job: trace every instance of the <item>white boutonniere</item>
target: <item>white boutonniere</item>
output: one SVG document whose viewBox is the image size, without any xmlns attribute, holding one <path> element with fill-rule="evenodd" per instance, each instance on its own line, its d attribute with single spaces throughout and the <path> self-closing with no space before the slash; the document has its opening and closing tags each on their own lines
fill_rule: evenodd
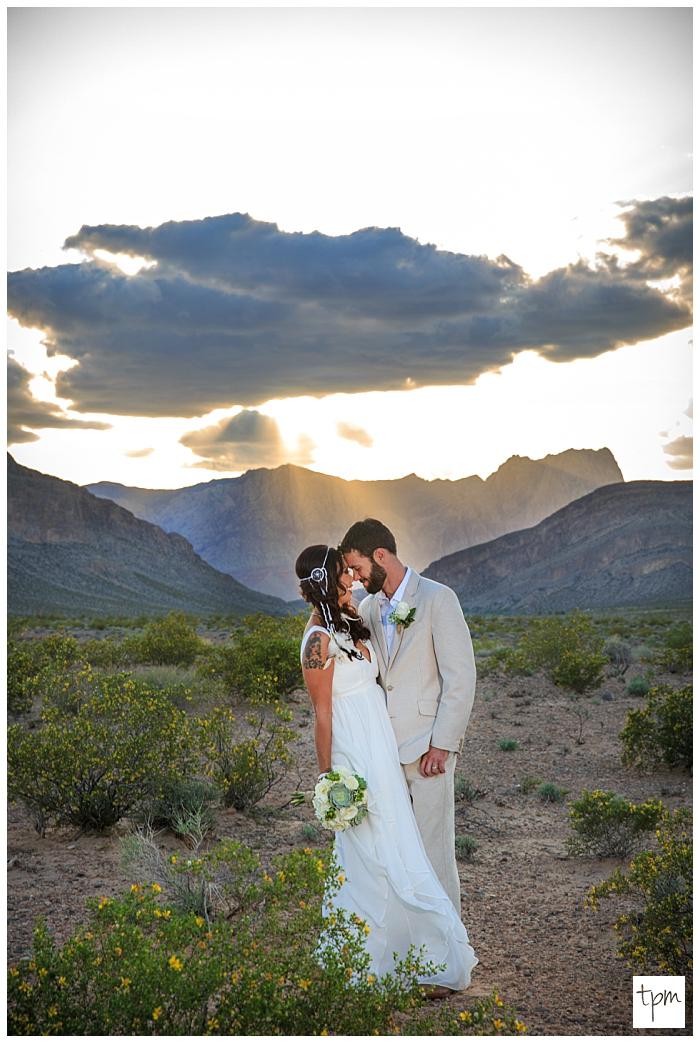
<svg viewBox="0 0 700 1043">
<path fill-rule="evenodd" d="M 389 622 L 402 627 L 408 627 L 414 619 L 416 608 L 410 608 L 406 602 L 400 601 L 388 617 Z"/>
</svg>

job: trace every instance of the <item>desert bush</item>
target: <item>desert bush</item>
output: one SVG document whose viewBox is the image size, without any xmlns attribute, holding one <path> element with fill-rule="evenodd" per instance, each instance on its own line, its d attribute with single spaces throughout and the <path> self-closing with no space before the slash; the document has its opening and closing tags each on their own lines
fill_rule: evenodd
<svg viewBox="0 0 700 1043">
<path fill-rule="evenodd" d="M 472 786 L 469 779 L 460 773 L 456 773 L 454 780 L 454 791 L 455 799 L 471 804 L 479 798 L 485 796 L 485 791 L 479 789 Z"/>
<path fill-rule="evenodd" d="M 7 648 L 7 711 L 12 714 L 22 714 L 30 711 L 34 699 L 40 692 L 39 676 L 42 664 L 36 648 L 36 644 L 21 639 L 16 633 L 9 632 Z"/>
<path fill-rule="evenodd" d="M 639 972 L 690 976 L 692 964 L 693 904 L 692 815 L 687 808 L 680 808 L 674 812 L 664 811 L 656 835 L 660 850 L 642 852 L 633 859 L 627 874 L 618 868 L 611 877 L 591 889 L 587 897 L 587 905 L 596 909 L 600 901 L 614 896 L 623 901 L 628 898 L 633 904 L 633 909 L 617 917 L 615 924 L 621 942 L 617 951 Z"/>
<path fill-rule="evenodd" d="M 604 639 L 598 635 L 589 616 L 575 611 L 571 616 L 564 618 L 533 619 L 529 630 L 506 659 L 506 669 L 509 674 L 521 673 L 528 668 L 542 669 L 552 682 L 571 691 L 581 694 L 599 687 L 603 680 L 603 668 L 607 660 L 603 653 Z"/>
<path fill-rule="evenodd" d="M 276 703 L 270 708 L 259 707 L 244 718 L 252 732 L 249 737 L 236 740 L 234 725 L 235 719 L 230 710 L 218 707 L 206 720 L 199 720 L 202 738 L 202 748 L 208 763 L 208 772 L 221 792 L 224 805 L 242 811 L 254 807 L 286 772 L 293 761 L 288 745 L 297 735 L 287 724 L 292 715 L 288 709 Z"/>
<path fill-rule="evenodd" d="M 558 788 L 554 782 L 548 782 L 540 785 L 537 790 L 538 797 L 545 803 L 554 802 L 561 802 L 570 791 Z"/>
<path fill-rule="evenodd" d="M 193 628 L 188 625 L 185 615 L 181 612 L 171 612 L 164 618 L 148 624 L 145 633 L 138 641 L 138 661 L 159 665 L 181 665 L 188 666 L 194 663 L 196 657 L 207 649 L 207 645 L 197 636 Z"/>
<path fill-rule="evenodd" d="M 637 674 L 632 677 L 626 689 L 627 694 L 635 696 L 644 696 L 648 694 L 651 689 L 651 687 L 648 681 L 644 676 Z"/>
<path fill-rule="evenodd" d="M 619 736 L 624 748 L 621 758 L 623 764 L 641 770 L 664 763 L 670 769 L 680 764 L 688 768 L 692 768 L 693 758 L 693 685 L 687 685 L 676 691 L 668 685 L 661 685 L 654 688 L 649 694 L 645 708 L 629 711 L 626 724 Z"/>
<path fill-rule="evenodd" d="M 471 1010 L 458 1013 L 448 1007 L 427 1007 L 417 983 L 432 970 L 414 951 L 395 966 L 395 973 L 380 979 L 369 973 L 363 921 L 338 909 L 324 920 L 321 900 L 333 898 L 338 888 L 339 870 L 310 848 L 277 860 L 271 875 L 261 869 L 254 854 L 239 845 L 229 844 L 220 857 L 228 860 L 233 876 L 246 880 L 234 918 L 182 914 L 163 902 L 158 887 L 136 884 L 121 899 L 89 899 L 90 920 L 59 948 L 41 920 L 36 928 L 32 956 L 10 969 L 8 990 L 10 1034 L 114 1035 L 278 1035 L 282 1036 L 403 1034 L 460 1035 L 464 1028 L 477 1034 L 516 1034 L 526 1031 L 496 994 L 476 1002 Z"/>
<path fill-rule="evenodd" d="M 477 675 L 479 678 L 495 674 L 503 670 L 506 662 L 511 652 L 510 648 L 506 646 L 497 647 L 487 656 L 477 656 L 475 661 L 476 665 Z"/>
<path fill-rule="evenodd" d="M 220 679 L 228 695 L 240 694 L 249 699 L 273 702 L 304 686 L 300 660 L 300 641 L 277 635 L 263 636 L 245 634 L 238 637 L 233 647 L 223 647 L 212 650 L 202 668 L 203 675 Z"/>
<path fill-rule="evenodd" d="M 128 676 L 118 674 L 96 680 L 94 694 L 70 717 L 51 707 L 43 711 L 43 728 L 28 734 L 18 724 L 8 730 L 8 797 L 25 805 L 42 837 L 49 822 L 100 831 L 115 824 L 122 816 L 136 810 L 146 811 L 150 803 L 162 795 L 164 784 L 191 769 L 194 759 L 192 738 L 185 715 L 159 692 L 138 684 Z"/>
<path fill-rule="evenodd" d="M 528 774 L 521 777 L 520 786 L 522 792 L 527 795 L 540 784 L 542 783 L 542 779 Z"/>
<path fill-rule="evenodd" d="M 472 861 L 478 847 L 478 843 L 475 838 L 468 835 L 464 835 L 455 837 L 455 852 L 457 859 L 464 861 Z"/>
<path fill-rule="evenodd" d="M 603 652 L 607 658 L 614 676 L 623 677 L 632 662 L 632 652 L 629 644 L 623 641 L 619 634 L 614 634 L 606 643 L 603 649 Z"/>
<path fill-rule="evenodd" d="M 503 738 L 498 741 L 498 748 L 502 751 L 513 751 L 518 749 L 519 747 L 517 740 Z"/>
<path fill-rule="evenodd" d="M 691 673 L 693 664 L 693 631 L 692 624 L 686 622 L 672 629 L 667 633 L 664 643 L 665 647 L 662 653 L 655 658 L 654 662 L 661 670 L 672 673 Z"/>
<path fill-rule="evenodd" d="M 318 843 L 320 836 L 320 832 L 317 826 L 311 823 L 304 823 L 301 828 L 300 835 L 302 840 L 311 843 Z"/>
<path fill-rule="evenodd" d="M 63 677 L 84 668 L 84 658 L 77 640 L 60 629 L 55 633 L 37 641 L 22 640 L 20 627 L 8 627 L 7 674 L 8 709 L 12 713 L 24 713 L 30 709 L 34 699 L 45 694 L 47 687 L 56 702 L 65 701 L 69 706 L 71 698 L 62 699 Z"/>
<path fill-rule="evenodd" d="M 160 794 L 149 803 L 145 816 L 151 828 L 156 831 L 165 830 L 182 837 L 189 835 L 194 830 L 201 831 L 203 836 L 213 828 L 216 822 L 214 807 L 218 803 L 219 795 L 218 790 L 208 782 L 201 779 L 176 776 L 164 782 Z M 143 813 L 136 818 L 145 818 Z"/>
<path fill-rule="evenodd" d="M 246 616 L 233 636 L 247 635 L 259 638 L 279 637 L 289 640 L 301 641 L 308 619 L 308 613 L 303 611 L 296 614 L 288 614 L 282 617 L 270 616 L 260 612 Z"/>
<path fill-rule="evenodd" d="M 128 638 L 118 642 L 112 637 L 104 639 L 91 639 L 83 643 L 81 648 L 82 656 L 91 666 L 109 670 L 115 668 L 127 666 L 138 661 L 140 648 L 138 639 Z"/>
<path fill-rule="evenodd" d="M 592 793 L 584 789 L 580 800 L 570 803 L 570 825 L 575 834 L 566 840 L 567 850 L 574 855 L 592 855 L 600 858 L 613 857 L 625 858 L 638 849 L 645 835 L 655 829 L 664 809 L 660 800 L 651 798 L 641 805 L 634 805 L 612 791 L 603 792 L 596 789 Z"/>
</svg>

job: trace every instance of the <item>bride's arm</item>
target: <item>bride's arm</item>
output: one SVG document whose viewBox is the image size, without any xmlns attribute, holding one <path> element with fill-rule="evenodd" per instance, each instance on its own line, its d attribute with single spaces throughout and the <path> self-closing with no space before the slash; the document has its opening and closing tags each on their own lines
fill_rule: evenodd
<svg viewBox="0 0 700 1043">
<path fill-rule="evenodd" d="M 328 653 L 329 635 L 320 631 L 312 631 L 305 645 L 302 660 L 302 670 L 305 683 L 311 698 L 315 714 L 315 744 L 320 774 L 331 770 L 332 707 L 331 693 L 334 664 L 333 660 L 326 668 Z"/>
</svg>

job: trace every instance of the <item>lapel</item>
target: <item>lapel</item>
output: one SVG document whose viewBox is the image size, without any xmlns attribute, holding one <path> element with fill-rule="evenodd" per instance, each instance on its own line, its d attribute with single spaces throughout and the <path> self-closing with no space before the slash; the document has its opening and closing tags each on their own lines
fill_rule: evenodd
<svg viewBox="0 0 700 1043">
<path fill-rule="evenodd" d="M 412 608 L 416 606 L 417 593 L 420 580 L 418 573 L 412 570 L 402 599 Z M 397 626 L 392 649 L 392 653 L 388 663 L 387 669 L 390 669 L 396 658 L 402 642 L 404 633 L 406 628 L 402 626 Z M 381 625 L 381 615 L 378 622 L 383 632 Z"/>
<path fill-rule="evenodd" d="M 379 601 L 376 595 L 371 595 L 372 601 L 370 607 L 370 628 L 374 642 L 375 649 L 380 659 L 380 671 L 383 677 L 386 671 L 388 655 L 387 650 L 386 639 L 382 623 L 380 606 Z"/>
</svg>

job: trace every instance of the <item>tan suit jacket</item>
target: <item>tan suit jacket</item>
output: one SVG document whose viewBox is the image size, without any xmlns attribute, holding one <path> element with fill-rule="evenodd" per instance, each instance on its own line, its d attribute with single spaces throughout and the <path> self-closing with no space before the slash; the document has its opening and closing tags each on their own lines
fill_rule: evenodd
<svg viewBox="0 0 700 1043">
<path fill-rule="evenodd" d="M 385 692 L 390 720 L 396 736 L 401 764 L 408 764 L 418 759 L 431 746 L 459 753 L 474 701 L 476 674 L 471 637 L 456 595 L 450 588 L 412 572 L 402 599 L 417 611 L 409 627 L 397 626 L 391 657 L 388 657 L 379 601 L 376 595 L 367 596 L 359 605 L 359 612 L 371 632 L 372 642 L 379 661 L 379 680 Z"/>
</svg>

